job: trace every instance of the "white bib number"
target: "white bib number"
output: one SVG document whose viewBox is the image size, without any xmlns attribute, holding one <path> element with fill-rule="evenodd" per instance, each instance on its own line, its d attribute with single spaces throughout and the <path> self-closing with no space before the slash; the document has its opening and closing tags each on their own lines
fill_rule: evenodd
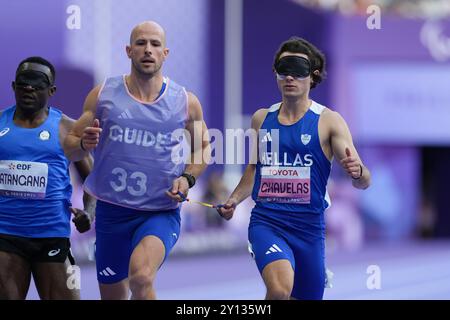
<svg viewBox="0 0 450 320">
<path fill-rule="evenodd" d="M 127 171 L 122 168 L 117 167 L 112 170 L 112 174 L 116 177 L 116 181 L 110 181 L 110 186 L 117 192 L 122 192 L 126 190 L 133 196 L 141 196 L 145 194 L 147 190 L 146 184 L 147 180 L 147 176 L 143 173 L 138 171 L 132 173 L 128 175 Z"/>
</svg>

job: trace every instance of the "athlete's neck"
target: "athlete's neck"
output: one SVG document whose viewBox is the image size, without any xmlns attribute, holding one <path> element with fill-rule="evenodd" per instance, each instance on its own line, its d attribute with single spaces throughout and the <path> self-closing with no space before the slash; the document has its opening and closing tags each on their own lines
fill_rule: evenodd
<svg viewBox="0 0 450 320">
<path fill-rule="evenodd" d="M 290 98 L 283 97 L 282 106 L 279 114 L 289 120 L 296 120 L 304 115 L 309 109 L 312 103 L 312 101 L 306 95 L 299 98 L 290 99 Z"/>
<path fill-rule="evenodd" d="M 16 106 L 16 108 L 13 119 L 14 122 L 17 126 L 27 128 L 35 128 L 40 126 L 47 119 L 49 111 L 47 106 L 37 110 L 32 110 L 28 111 L 21 108 Z"/>
<path fill-rule="evenodd" d="M 133 72 L 125 77 L 126 84 L 131 95 L 132 95 L 139 100 L 146 102 L 153 102 L 158 97 L 163 84 L 164 78 L 160 72 L 152 77 L 142 77 Z"/>
</svg>

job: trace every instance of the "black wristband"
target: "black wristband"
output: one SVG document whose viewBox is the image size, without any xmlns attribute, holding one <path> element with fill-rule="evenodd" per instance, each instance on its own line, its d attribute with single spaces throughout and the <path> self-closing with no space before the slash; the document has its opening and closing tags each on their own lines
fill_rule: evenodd
<svg viewBox="0 0 450 320">
<path fill-rule="evenodd" d="M 362 177 L 363 173 L 363 168 L 361 164 L 360 165 L 360 174 L 358 178 L 356 178 L 352 177 L 353 180 L 358 180 Z"/>
<path fill-rule="evenodd" d="M 192 188 L 194 186 L 196 182 L 196 178 L 192 175 L 187 173 L 183 173 L 181 176 L 186 178 L 188 182 L 189 188 Z"/>
<path fill-rule="evenodd" d="M 83 144 L 83 141 L 81 137 L 80 142 L 80 146 L 83 151 L 88 151 L 84 148 Z"/>
</svg>

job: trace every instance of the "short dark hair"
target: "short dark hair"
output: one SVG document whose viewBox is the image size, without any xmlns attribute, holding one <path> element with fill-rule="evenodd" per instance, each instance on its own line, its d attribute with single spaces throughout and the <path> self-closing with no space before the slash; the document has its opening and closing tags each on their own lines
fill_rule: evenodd
<svg viewBox="0 0 450 320">
<path fill-rule="evenodd" d="M 28 62 L 31 63 L 37 63 L 49 67 L 53 78 L 53 82 L 55 82 L 56 76 L 56 72 L 54 66 L 47 60 L 41 57 L 37 56 L 32 56 L 34 57 L 29 57 L 21 61 L 18 66 L 16 72 L 18 71 L 21 65 Z"/>
<path fill-rule="evenodd" d="M 320 71 L 319 75 L 311 74 L 312 80 L 311 89 L 316 87 L 326 76 L 326 72 L 325 68 L 326 64 L 326 60 L 324 54 L 316 47 L 311 43 L 303 38 L 297 37 L 292 37 L 285 41 L 281 44 L 278 50 L 275 55 L 273 66 L 273 70 L 275 71 L 275 66 L 283 52 L 288 52 L 299 53 L 307 55 L 309 60 L 311 64 L 312 72 L 316 70 Z"/>
</svg>

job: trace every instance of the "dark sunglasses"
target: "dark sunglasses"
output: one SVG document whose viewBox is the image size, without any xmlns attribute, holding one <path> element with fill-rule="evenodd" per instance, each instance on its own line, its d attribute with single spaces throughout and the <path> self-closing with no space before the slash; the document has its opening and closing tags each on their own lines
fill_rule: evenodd
<svg viewBox="0 0 450 320">
<path fill-rule="evenodd" d="M 43 83 L 33 84 L 17 82 L 15 84 L 15 88 L 21 90 L 26 90 L 26 89 L 35 91 L 39 91 L 50 88 L 51 86 L 48 84 Z"/>
</svg>

